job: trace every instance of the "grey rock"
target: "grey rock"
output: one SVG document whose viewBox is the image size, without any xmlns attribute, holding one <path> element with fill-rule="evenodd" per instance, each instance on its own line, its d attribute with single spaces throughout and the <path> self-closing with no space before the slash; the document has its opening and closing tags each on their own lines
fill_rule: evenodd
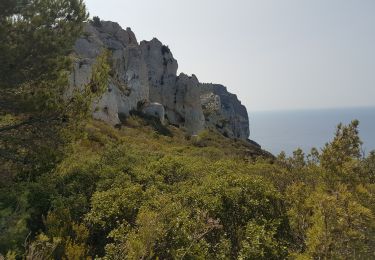
<svg viewBox="0 0 375 260">
<path fill-rule="evenodd" d="M 173 124 L 179 125 L 180 121 L 175 113 L 175 100 L 177 73 L 178 65 L 171 52 L 158 40 L 155 38 L 150 41 L 142 41 L 140 45 L 142 50 L 143 57 L 148 69 L 149 91 L 150 102 L 157 102 L 163 104 L 166 110 L 168 121 Z"/>
<path fill-rule="evenodd" d="M 156 102 L 165 105 L 166 117 L 169 123 L 187 128 L 188 133 L 192 134 L 196 134 L 204 128 L 204 119 L 200 101 L 199 81 L 194 75 L 190 77 L 184 74 L 177 75 L 178 64 L 168 47 L 155 38 L 150 41 L 141 41 L 141 46 L 143 57 L 148 69 L 148 77 L 150 90 L 149 94 L 150 102 Z"/>
<path fill-rule="evenodd" d="M 159 119 L 162 124 L 166 123 L 165 122 L 165 110 L 163 105 L 159 103 L 154 102 L 145 105 L 142 110 L 143 113 L 149 116 L 155 117 L 155 118 Z"/>
<path fill-rule="evenodd" d="M 215 128 L 216 129 L 223 134 L 231 138 L 248 139 L 250 134 L 248 113 L 245 106 L 242 105 L 237 96 L 228 92 L 226 87 L 218 84 L 201 84 L 201 100 L 207 127 Z"/>
<path fill-rule="evenodd" d="M 195 75 L 189 76 L 182 73 L 178 76 L 176 84 L 175 103 L 175 110 L 179 116 L 183 117 L 183 126 L 187 129 L 188 133 L 193 135 L 198 133 L 204 129 L 205 120 L 203 114 L 202 107 L 200 99 L 200 94 L 201 92 L 199 82 Z"/>
</svg>

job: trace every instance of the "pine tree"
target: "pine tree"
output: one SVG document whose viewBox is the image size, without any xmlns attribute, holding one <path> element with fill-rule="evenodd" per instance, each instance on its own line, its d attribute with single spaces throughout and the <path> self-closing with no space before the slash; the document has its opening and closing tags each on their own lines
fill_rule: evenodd
<svg viewBox="0 0 375 260">
<path fill-rule="evenodd" d="M 84 21 L 88 18 L 83 0 L 6 0 L 0 2 L 0 159 L 0 252 L 5 248 L 18 250 L 28 237 L 40 228 L 43 211 L 48 210 L 48 201 L 44 198 L 34 205 L 33 211 L 29 211 L 30 195 L 29 188 L 32 182 L 42 175 L 51 172 L 62 157 L 66 145 L 70 139 L 68 128 L 75 120 L 73 116 L 76 109 L 81 109 L 73 99 L 68 99 L 64 94 L 69 86 L 68 76 L 71 70 L 71 59 L 70 55 L 75 41 L 82 32 Z"/>
<path fill-rule="evenodd" d="M 81 0 L 23 0 L 21 1 L 6 1 L 2 2 L 0 30 L 0 95 L 0 114 L 1 120 L 0 158 L 17 164 L 32 165 L 40 169 L 40 164 L 36 163 L 34 156 L 43 155 L 47 161 L 44 166 L 50 168 L 48 154 L 57 150 L 57 142 L 63 141 L 56 135 L 60 126 L 68 121 L 68 112 L 72 112 L 71 102 L 63 96 L 69 85 L 68 78 L 71 67 L 69 55 L 77 37 L 81 34 L 83 23 L 87 18 L 85 6 Z"/>
</svg>

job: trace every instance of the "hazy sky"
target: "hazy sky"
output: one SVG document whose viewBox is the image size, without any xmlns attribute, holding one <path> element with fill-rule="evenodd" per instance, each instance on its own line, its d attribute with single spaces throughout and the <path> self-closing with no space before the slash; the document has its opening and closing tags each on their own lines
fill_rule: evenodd
<svg viewBox="0 0 375 260">
<path fill-rule="evenodd" d="M 249 110 L 260 110 L 362 106 L 375 106 L 375 0 L 187 0 L 85 0 L 91 16 L 98 15 L 101 19 L 116 21 L 123 27 L 131 27 L 139 40 L 151 40 L 154 36 L 170 47 L 179 64 L 179 72 L 196 75 L 201 82 L 220 83 L 227 86 L 230 91 L 236 93 Z"/>
</svg>

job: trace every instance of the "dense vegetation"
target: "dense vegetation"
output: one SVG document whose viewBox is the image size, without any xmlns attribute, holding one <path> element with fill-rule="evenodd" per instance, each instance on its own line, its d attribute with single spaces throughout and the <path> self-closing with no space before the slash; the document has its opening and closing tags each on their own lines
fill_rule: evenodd
<svg viewBox="0 0 375 260">
<path fill-rule="evenodd" d="M 87 17 L 83 3 L 77 0 L 32 0 L 28 1 L 3 1 L 0 10 L 1 98 L 0 125 L 0 253 L 7 259 L 82 259 L 94 257 L 105 259 L 368 259 L 375 258 L 375 152 L 362 157 L 357 120 L 346 126 L 339 125 L 332 141 L 320 150 L 314 149 L 307 156 L 297 149 L 291 158 L 282 154 L 275 158 L 243 141 L 228 139 L 212 131 L 205 131 L 195 137 L 188 137 L 182 129 L 162 126 L 155 120 L 135 115 L 127 118 L 120 130 L 90 119 L 90 103 L 105 89 L 106 77 L 110 70 L 107 60 L 109 53 L 105 52 L 98 58 L 90 84 L 80 91 L 75 91 L 68 97 L 61 95 L 68 90 L 68 74 L 72 58 L 71 47 Z M 31 47 L 28 36 L 36 42 Z"/>
</svg>

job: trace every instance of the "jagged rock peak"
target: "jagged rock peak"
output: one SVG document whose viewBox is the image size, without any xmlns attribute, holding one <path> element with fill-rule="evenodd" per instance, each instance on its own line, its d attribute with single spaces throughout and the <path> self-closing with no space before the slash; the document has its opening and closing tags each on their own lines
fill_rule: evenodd
<svg viewBox="0 0 375 260">
<path fill-rule="evenodd" d="M 111 36 L 121 42 L 125 45 L 132 44 L 138 45 L 138 43 L 135 35 L 132 31 L 130 27 L 127 27 L 125 31 L 118 23 L 109 21 L 100 21 L 100 24 L 96 24 L 90 23 L 89 25 L 93 26 L 98 31 L 102 33 L 106 34 L 106 36 Z"/>
</svg>

